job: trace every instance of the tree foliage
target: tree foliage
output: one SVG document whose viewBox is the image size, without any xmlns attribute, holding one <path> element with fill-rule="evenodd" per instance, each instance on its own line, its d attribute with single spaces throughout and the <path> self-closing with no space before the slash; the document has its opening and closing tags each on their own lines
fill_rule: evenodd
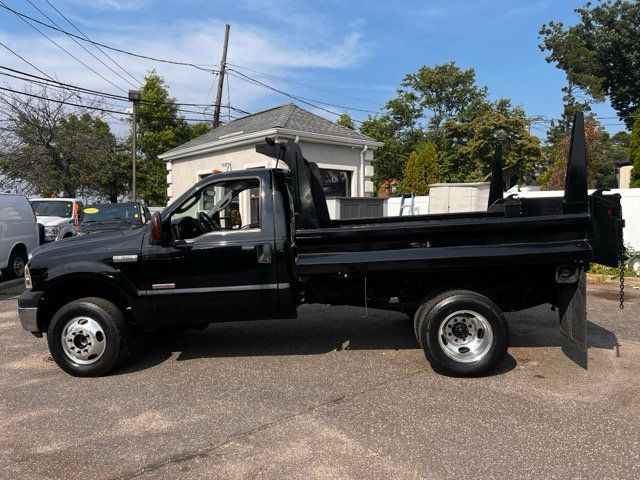
<svg viewBox="0 0 640 480">
<path fill-rule="evenodd" d="M 355 130 L 356 129 L 355 124 L 352 119 L 350 115 L 346 112 L 343 112 L 338 118 L 336 122 L 337 124 L 350 129 Z"/>
<path fill-rule="evenodd" d="M 560 22 L 550 22 L 541 28 L 540 33 L 542 40 L 540 48 L 549 53 L 547 61 L 565 71 L 570 89 L 575 86 L 580 88 L 594 99 L 600 101 L 608 96 L 614 109 L 630 128 L 633 123 L 633 116 L 640 105 L 640 27 L 640 1 L 607 0 L 594 5 L 588 2 L 582 7 L 575 10 L 580 20 L 576 25 L 568 27 Z"/>
<path fill-rule="evenodd" d="M 628 135 L 624 132 L 611 137 L 600 124 L 595 117 L 591 116 L 585 119 L 585 135 L 587 162 L 588 188 L 602 188 L 615 186 L 616 161 L 625 158 L 628 146 Z M 541 178 L 540 182 L 543 190 L 559 190 L 564 189 L 567 161 L 569 153 L 571 132 L 560 137 L 551 147 L 550 153 L 553 159 L 553 165 Z"/>
<path fill-rule="evenodd" d="M 402 179 L 409 156 L 425 142 L 436 148 L 438 181 L 447 182 L 480 181 L 490 172 L 493 153 L 498 142 L 503 144 L 508 172 L 514 182 L 527 182 L 535 178 L 541 155 L 539 141 L 529 133 L 529 122 L 522 108 L 512 106 L 509 100 L 504 99 L 493 102 L 488 99 L 488 88 L 477 86 L 474 69 L 462 69 L 453 62 L 432 67 L 423 66 L 417 72 L 406 75 L 395 97 L 386 104 L 384 113 L 376 117 L 369 117 L 362 125 L 361 132 L 384 143 L 383 147 L 377 149 L 374 159 L 375 175 L 374 181 L 378 184 L 389 179 Z"/>
<path fill-rule="evenodd" d="M 632 187 L 640 187 L 640 116 L 637 116 L 635 120 L 629 142 L 629 158 L 633 165 L 632 171 L 631 173 Z"/>
<path fill-rule="evenodd" d="M 189 125 L 179 113 L 175 98 L 171 97 L 164 79 L 153 70 L 145 77 L 141 92 L 142 101 L 138 107 L 138 147 L 142 157 L 139 165 L 138 194 L 148 205 L 165 205 L 167 200 L 167 185 L 166 178 L 167 174 L 165 162 L 157 156 L 180 145 L 208 131 L 208 125 L 201 123 Z"/>
<path fill-rule="evenodd" d="M 35 92 L 40 98 L 22 96 L 18 94 L 0 96 L 0 120 L 2 124 L 3 134 L 0 138 L 0 170 L 8 181 L 22 182 L 42 196 L 59 195 L 73 197 L 81 193 L 114 199 L 127 192 L 127 180 L 123 180 L 122 170 L 114 170 L 118 153 L 118 142 L 106 122 L 81 108 L 71 110 L 63 103 L 71 100 L 72 94 L 43 88 Z"/>
<path fill-rule="evenodd" d="M 410 154 L 409 158 L 404 168 L 404 176 L 401 187 L 404 193 L 413 193 L 416 195 L 428 195 L 429 189 L 429 185 L 435 183 L 438 178 L 438 172 L 437 153 L 435 147 L 429 143 L 425 143 L 418 146 L 416 150 Z"/>
</svg>

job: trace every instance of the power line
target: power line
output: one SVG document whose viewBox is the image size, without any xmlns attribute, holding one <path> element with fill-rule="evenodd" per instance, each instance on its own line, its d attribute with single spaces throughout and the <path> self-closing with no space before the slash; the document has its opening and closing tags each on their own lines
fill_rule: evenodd
<svg viewBox="0 0 640 480">
<path fill-rule="evenodd" d="M 128 97 L 118 94 L 109 93 L 61 82 L 50 77 L 46 78 L 1 65 L 0 69 L 28 77 L 24 78 L 6 73 L 0 72 L 0 74 L 33 83 L 42 84 L 46 86 L 53 86 L 57 85 L 62 88 L 81 92 L 115 100 L 129 101 Z M 168 105 L 174 105 L 180 107 L 186 106 L 199 107 L 210 107 L 210 104 L 185 103 L 175 102 L 168 102 L 152 100 L 141 100 L 141 103 L 147 104 Z M 233 110 L 239 113 L 250 115 L 250 112 L 234 107 L 229 107 Z M 200 112 L 190 111 L 190 113 L 202 113 Z"/>
<path fill-rule="evenodd" d="M 77 40 L 74 38 L 69 36 L 69 38 L 92 57 L 117 76 L 124 81 L 135 88 L 139 87 L 139 81 L 137 86 L 136 85 L 116 71 L 99 58 L 92 52 Z M 59 28 L 61 26 L 57 23 L 30 0 L 26 1 L 31 5 L 46 18 Z"/>
<path fill-rule="evenodd" d="M 39 29 L 32 24 L 21 15 L 15 12 L 17 16 L 18 15 L 20 19 L 41 35 L 51 42 L 68 55 L 94 73 L 113 86 L 117 88 L 126 93 L 123 89 L 108 79 L 78 58 L 63 47 Z M 0 2 L 0 7 L 6 8 L 12 11 L 14 10 L 8 8 L 4 2 Z M 36 21 L 35 19 L 32 20 Z"/>
<path fill-rule="evenodd" d="M 264 83 L 260 81 L 247 76 L 233 69 L 228 69 L 232 72 L 235 72 L 237 75 L 230 73 L 233 76 L 247 82 L 255 84 L 276 92 L 305 104 L 313 107 L 328 113 L 336 116 L 340 116 L 341 114 L 318 105 L 311 102 L 303 98 L 283 91 Z M 361 121 L 356 119 L 352 119 L 358 123 L 364 123 Z"/>
<path fill-rule="evenodd" d="M 87 40 L 92 43 L 95 48 L 99 51 L 115 65 L 138 84 L 139 86 L 142 82 L 132 75 L 128 70 L 123 67 L 106 52 L 100 47 L 91 41 L 91 39 L 82 31 L 66 16 L 48 0 L 44 1 L 63 18 L 79 33 Z"/>
<path fill-rule="evenodd" d="M 51 80 L 53 80 L 53 78 L 37 67 L 13 50 L 6 45 L 4 43 L 0 42 L 0 46 L 4 47 L 4 48 L 30 66 Z"/>
<path fill-rule="evenodd" d="M 22 95 L 63 105 L 71 106 L 84 109 L 98 111 L 109 114 L 132 116 L 132 113 L 114 110 L 71 102 L 63 100 L 54 99 L 26 92 L 23 92 L 9 88 L 0 86 L 0 90 L 7 91 L 18 95 Z M 173 118 L 169 116 L 151 115 L 144 115 L 144 117 L 154 119 Z M 184 118 L 185 121 L 189 121 L 202 122 L 202 119 L 190 118 Z"/>
<path fill-rule="evenodd" d="M 0 7 L 13 13 L 23 19 L 27 19 L 47 28 L 64 34 L 85 42 L 113 51 L 135 57 L 149 60 L 157 62 L 177 65 L 188 66 L 210 73 L 217 73 L 217 71 L 211 68 L 205 68 L 210 66 L 209 65 L 199 64 L 195 64 L 187 62 L 183 62 L 158 58 L 140 54 L 110 46 L 93 40 L 87 39 L 73 33 L 34 18 L 18 11 L 1 2 L 0 3 Z"/>
<path fill-rule="evenodd" d="M 320 109 L 332 114 L 340 116 L 340 113 L 328 110 L 318 106 L 318 105 L 322 105 L 347 110 L 373 114 L 375 115 L 380 113 L 380 111 L 376 111 L 330 103 L 293 94 L 280 90 L 268 84 L 244 74 L 233 68 L 228 69 L 242 76 L 242 77 L 259 85 L 284 95 Z"/>
<path fill-rule="evenodd" d="M 377 105 L 379 104 L 371 100 L 358 97 L 327 89 L 301 82 L 289 79 L 279 76 L 235 64 L 227 63 L 227 65 L 261 75 L 274 78 L 283 81 L 293 84 L 295 84 L 309 88 L 355 100 Z"/>
</svg>

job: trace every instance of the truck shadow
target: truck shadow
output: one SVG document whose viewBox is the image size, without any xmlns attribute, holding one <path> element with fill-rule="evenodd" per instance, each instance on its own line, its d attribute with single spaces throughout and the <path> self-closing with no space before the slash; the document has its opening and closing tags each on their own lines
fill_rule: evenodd
<svg viewBox="0 0 640 480">
<path fill-rule="evenodd" d="M 128 362 L 115 374 L 124 374 L 151 368 L 168 360 L 174 352 L 179 352 L 176 360 L 181 361 L 203 358 L 296 355 L 315 355 L 338 351 L 365 350 L 420 350 L 414 335 L 412 323 L 405 314 L 378 310 L 369 310 L 367 317 L 363 319 L 363 309 L 348 307 L 309 306 L 300 307 L 298 319 L 216 323 L 211 325 L 203 331 L 170 329 L 148 334 L 134 340 Z M 565 343 L 558 327 L 557 313 L 550 312 L 548 308 L 538 308 L 507 315 L 511 335 L 509 347 L 562 347 Z M 613 349 L 619 345 L 613 332 L 589 322 L 588 331 L 590 347 Z M 509 353 L 490 375 L 506 373 L 517 366 L 517 361 Z"/>
</svg>

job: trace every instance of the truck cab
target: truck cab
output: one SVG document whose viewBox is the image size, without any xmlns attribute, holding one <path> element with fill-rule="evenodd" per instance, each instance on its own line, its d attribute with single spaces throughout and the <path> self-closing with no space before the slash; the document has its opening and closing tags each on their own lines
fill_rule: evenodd
<svg viewBox="0 0 640 480">
<path fill-rule="evenodd" d="M 284 215 L 273 214 L 283 210 L 283 200 L 279 190 L 273 190 L 274 182 L 284 182 L 283 172 L 257 169 L 249 171 L 230 172 L 212 175 L 201 181 L 180 197 L 160 215 L 156 216 L 150 234 L 152 238 L 142 246 L 141 261 L 144 279 L 140 287 L 141 295 L 150 298 L 154 313 L 161 322 L 182 324 L 228 320 L 287 317 L 295 314 L 291 298 L 289 273 L 284 252 L 286 240 L 286 223 Z"/>
<path fill-rule="evenodd" d="M 76 235 L 81 213 L 84 204 L 79 200 L 74 198 L 35 198 L 30 200 L 33 209 L 36 215 L 37 222 L 44 227 L 44 242 L 50 242 L 71 237 Z"/>
</svg>

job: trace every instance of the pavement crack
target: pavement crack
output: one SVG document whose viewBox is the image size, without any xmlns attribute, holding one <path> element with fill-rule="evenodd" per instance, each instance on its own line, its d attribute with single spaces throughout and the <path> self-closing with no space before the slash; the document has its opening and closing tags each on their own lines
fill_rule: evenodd
<svg viewBox="0 0 640 480">
<path fill-rule="evenodd" d="M 236 440 L 254 435 L 277 425 L 304 415 L 312 413 L 322 408 L 344 403 L 352 400 L 366 393 L 383 387 L 391 384 L 400 383 L 424 371 L 424 369 L 406 376 L 400 378 L 394 378 L 372 384 L 350 394 L 341 395 L 321 403 L 309 406 L 299 411 L 278 418 L 255 427 L 230 436 L 220 443 L 215 444 L 170 456 L 161 460 L 147 464 L 143 467 L 129 472 L 116 475 L 112 480 L 130 480 L 160 469 L 167 466 L 177 464 L 199 458 L 205 458 L 214 455 L 216 451 L 222 448 Z"/>
</svg>

